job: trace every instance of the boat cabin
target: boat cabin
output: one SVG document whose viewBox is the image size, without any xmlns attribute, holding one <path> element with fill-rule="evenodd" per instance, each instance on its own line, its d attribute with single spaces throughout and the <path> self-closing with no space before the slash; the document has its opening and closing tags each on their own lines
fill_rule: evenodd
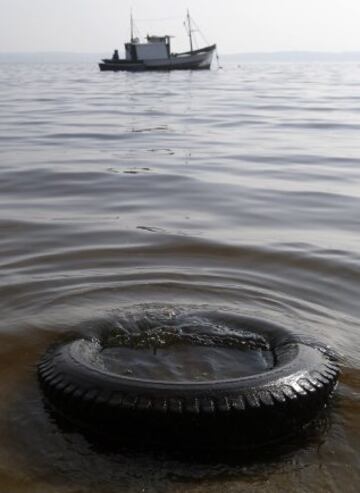
<svg viewBox="0 0 360 493">
<path fill-rule="evenodd" d="M 146 39 L 148 41 L 145 43 L 140 43 L 138 38 L 133 38 L 130 42 L 125 44 L 125 48 L 126 60 L 130 61 L 145 60 L 166 59 L 170 58 L 170 40 L 171 36 L 150 36 L 148 35 Z"/>
</svg>

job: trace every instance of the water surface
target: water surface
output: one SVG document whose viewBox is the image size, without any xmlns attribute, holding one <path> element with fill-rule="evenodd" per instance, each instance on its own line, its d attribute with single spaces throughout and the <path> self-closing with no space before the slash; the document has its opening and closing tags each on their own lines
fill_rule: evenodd
<svg viewBox="0 0 360 493">
<path fill-rule="evenodd" d="M 360 67 L 356 64 L 239 65 L 227 63 L 222 71 L 151 74 L 102 74 L 92 65 L 0 65 L 0 300 L 0 491 L 20 492 L 98 493 L 169 492 L 357 492 L 360 478 L 360 358 L 359 354 L 360 278 Z M 62 431 L 45 411 L 36 379 L 35 365 L 43 351 L 62 334 L 73 331 L 88 335 L 126 313 L 143 314 L 151 310 L 161 312 L 205 310 L 229 311 L 279 324 L 303 337 L 316 337 L 321 343 L 333 346 L 340 353 L 343 372 L 326 428 L 309 441 L 294 444 L 291 451 L 248 463 L 233 456 L 231 460 L 178 459 L 154 454 L 98 451 L 74 430 Z"/>
</svg>

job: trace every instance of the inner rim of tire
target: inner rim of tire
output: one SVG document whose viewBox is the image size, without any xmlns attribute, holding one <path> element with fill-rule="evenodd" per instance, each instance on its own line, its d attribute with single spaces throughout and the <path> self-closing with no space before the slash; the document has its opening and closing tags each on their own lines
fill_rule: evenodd
<svg viewBox="0 0 360 493">
<path fill-rule="evenodd" d="M 275 356 L 268 343 L 262 336 L 253 332 L 242 330 L 221 333 L 221 328 L 217 327 L 215 331 L 206 331 L 206 327 L 197 325 L 186 324 L 179 327 L 162 325 L 146 327 L 133 334 L 117 329 L 105 334 L 99 342 L 96 357 L 92 359 L 92 364 L 106 371 L 126 378 L 177 383 L 182 382 L 194 383 L 198 382 L 227 380 L 267 372 L 275 366 Z"/>
</svg>

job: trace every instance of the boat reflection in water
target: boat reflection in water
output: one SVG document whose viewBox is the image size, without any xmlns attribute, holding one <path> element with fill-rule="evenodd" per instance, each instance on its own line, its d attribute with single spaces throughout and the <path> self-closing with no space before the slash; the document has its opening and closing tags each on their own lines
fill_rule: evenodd
<svg viewBox="0 0 360 493">
<path fill-rule="evenodd" d="M 170 42 L 171 36 L 167 35 L 163 36 L 146 36 L 146 43 L 141 43 L 139 38 L 134 37 L 134 28 L 133 17 L 131 14 L 131 41 L 125 44 L 125 59 L 119 59 L 118 50 L 115 50 L 112 59 L 103 59 L 99 66 L 101 71 L 135 71 L 158 70 L 184 70 L 188 69 L 193 70 L 210 69 L 214 53 L 216 49 L 216 44 L 211 45 L 195 50 L 193 48 L 192 28 L 190 15 L 188 11 L 186 26 L 188 33 L 190 44 L 190 51 L 179 53 L 171 53 L 171 49 Z"/>
</svg>

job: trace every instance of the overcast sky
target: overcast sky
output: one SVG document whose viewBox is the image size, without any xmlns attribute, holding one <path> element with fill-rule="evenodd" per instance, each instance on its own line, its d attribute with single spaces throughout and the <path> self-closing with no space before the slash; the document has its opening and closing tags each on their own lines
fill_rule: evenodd
<svg viewBox="0 0 360 493">
<path fill-rule="evenodd" d="M 217 42 L 221 53 L 302 50 L 327 51 L 360 51 L 360 0 L 187 0 L 183 2 L 179 0 L 0 0 L 0 52 L 33 51 L 109 52 L 116 47 L 121 48 L 129 36 L 129 14 L 131 5 L 141 34 L 175 34 L 173 45 L 175 49 L 185 48 L 186 34 L 182 23 L 187 7 L 209 41 Z"/>
</svg>

